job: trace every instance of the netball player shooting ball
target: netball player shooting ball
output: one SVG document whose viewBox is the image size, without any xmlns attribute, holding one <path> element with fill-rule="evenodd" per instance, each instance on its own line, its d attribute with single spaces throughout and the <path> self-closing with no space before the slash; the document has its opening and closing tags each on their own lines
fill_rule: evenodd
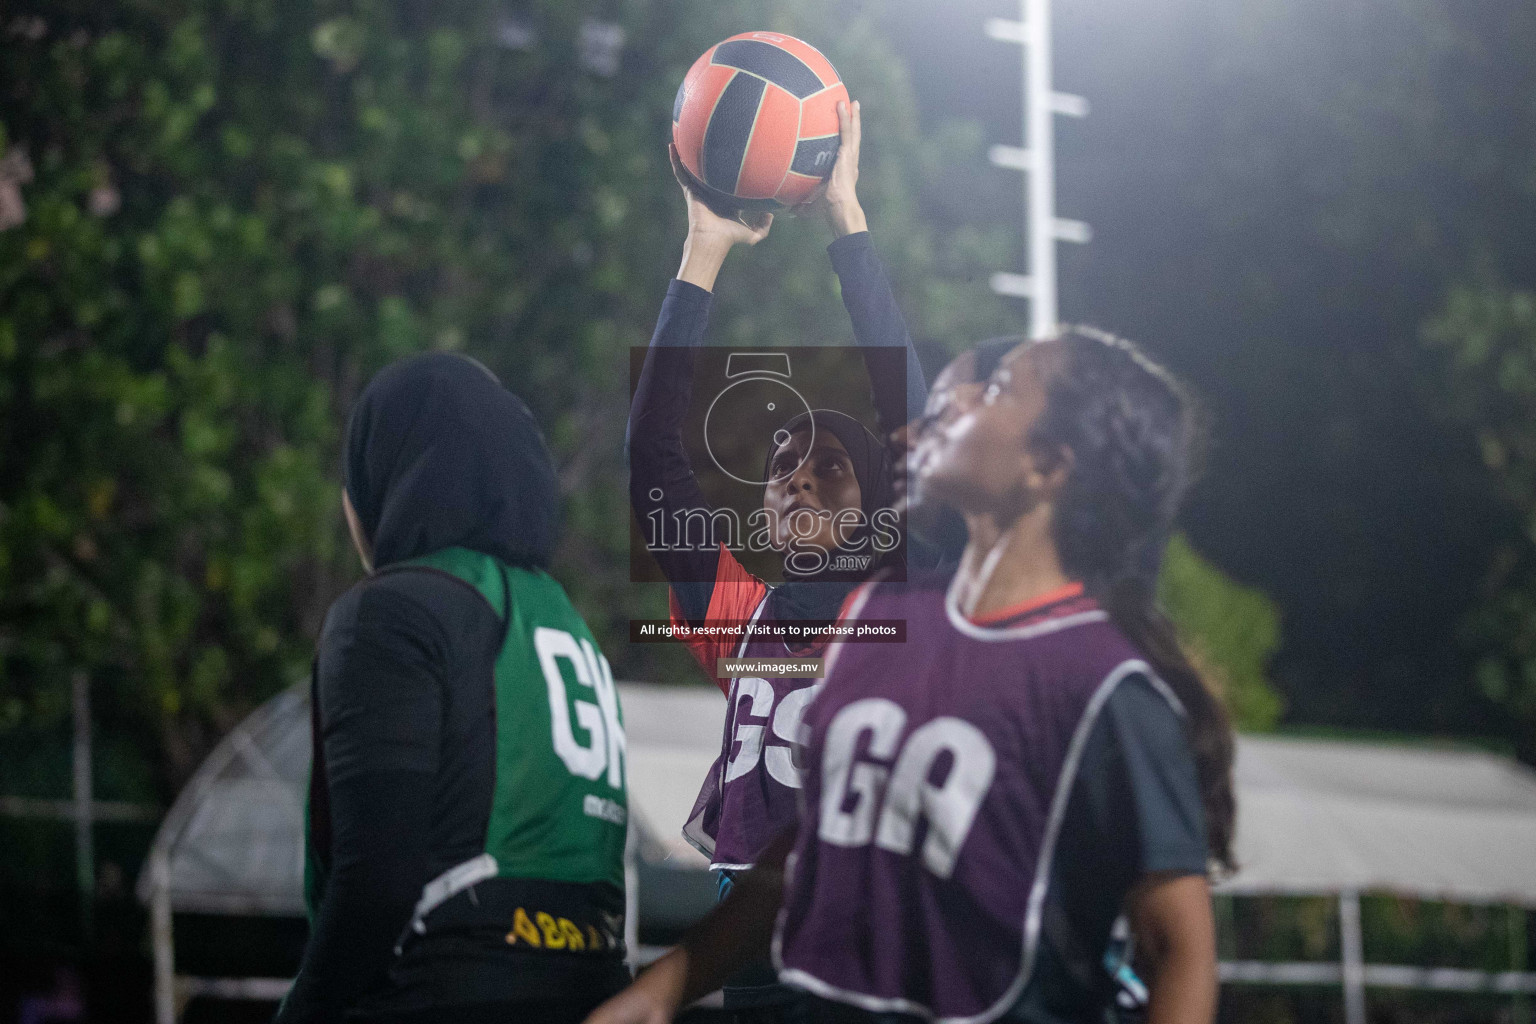
<svg viewBox="0 0 1536 1024">
<path fill-rule="evenodd" d="M 1126 909 L 1140 944 L 1139 964 L 1150 983 L 1149 1022 L 1203 1024 L 1215 1014 L 1216 966 L 1207 869 L 1230 865 L 1232 738 L 1224 710 L 1184 658 L 1148 587 L 1190 475 L 1191 415 L 1180 386 L 1126 342 L 1081 328 L 1047 342 L 1022 344 L 1005 357 L 984 389 L 958 386 L 934 420 L 918 431 L 914 481 L 924 501 L 941 501 L 964 514 L 970 541 L 948 583 L 871 584 L 853 595 L 848 618 L 906 618 L 906 645 L 837 645 L 825 688 L 804 716 L 804 814 L 794 835 L 774 842 L 728 900 L 626 991 L 588 1017 L 589 1024 L 659 1024 L 771 940 L 782 980 L 809 993 L 810 1020 L 1085 1023 L 1105 1020 L 1114 986 L 1102 963 L 1113 920 Z"/>
<path fill-rule="evenodd" d="M 786 422 L 769 451 L 763 503 L 778 527 L 777 545 L 786 552 L 785 583 L 772 587 L 749 573 L 713 532 L 681 548 L 652 543 L 651 550 L 671 584 L 673 621 L 692 625 L 834 619 L 852 588 L 871 573 L 836 569 L 831 560 L 839 550 L 870 550 L 868 531 L 876 513 L 891 504 L 891 468 L 885 444 L 855 419 L 832 410 L 818 410 Z M 789 750 L 817 677 L 717 678 L 717 659 L 724 657 L 790 658 L 821 656 L 822 645 L 790 647 L 781 639 L 708 638 L 689 642 L 695 657 L 729 697 L 721 755 L 704 783 L 685 833 L 721 874 L 723 892 L 734 874 L 752 867 L 766 843 L 794 822 L 799 778 Z M 769 232 L 771 215 L 749 223 L 715 213 L 684 185 L 690 226 L 677 279 L 670 285 L 636 390 L 627 431 L 632 503 L 641 528 L 690 515 L 716 526 L 682 443 L 682 428 L 690 403 L 696 348 L 703 342 L 715 279 L 731 247 L 759 243 Z M 828 248 L 859 345 L 864 348 L 882 435 L 901 425 L 922 403 L 924 386 L 905 325 L 870 240 L 856 192 L 861 132 L 858 104 L 839 108 L 842 144 L 820 205 L 837 238 Z M 793 994 L 779 987 L 766 960 L 727 985 L 727 1006 L 745 1018 L 756 1012 L 769 1020 Z M 798 572 L 789 556 L 791 545 L 825 551 L 820 572 Z M 685 180 L 674 149 L 672 159 L 680 181 Z M 849 512 L 863 525 L 845 529 Z"/>
</svg>

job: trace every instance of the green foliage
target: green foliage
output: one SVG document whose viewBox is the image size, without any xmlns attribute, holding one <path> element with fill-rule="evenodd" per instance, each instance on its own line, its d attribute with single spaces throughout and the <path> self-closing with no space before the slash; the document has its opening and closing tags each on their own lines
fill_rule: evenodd
<svg viewBox="0 0 1536 1024">
<path fill-rule="evenodd" d="M 1280 617 L 1275 603 L 1261 591 L 1238 584 L 1193 550 L 1183 535 L 1175 535 L 1168 547 L 1159 583 L 1159 599 L 1178 630 L 1181 641 L 1197 665 L 1212 679 L 1226 700 L 1236 728 L 1257 732 L 1274 727 L 1284 707 L 1283 700 L 1268 681 L 1268 664 L 1280 644 Z"/>
<path fill-rule="evenodd" d="M 219 11 L 173 17 L 146 6 L 116 8 L 109 21 L 59 7 L 20 17 L 26 35 L 8 40 L 4 75 L 6 157 L 32 166 L 36 179 L 24 190 L 25 218 L 0 236 L 0 358 L 5 362 L 0 421 L 5 459 L 0 469 L 0 607 L 4 723 L 47 726 L 67 711 L 67 679 L 78 670 L 90 674 L 103 711 L 160 749 L 173 773 L 185 772 L 206 740 L 304 664 L 316 614 L 313 593 L 326 587 L 335 554 L 330 468 L 334 432 L 326 378 L 296 336 L 309 327 L 303 275 L 290 258 L 298 236 L 325 237 L 338 229 L 312 221 L 297 207 L 320 196 L 314 180 L 275 184 L 286 113 L 273 105 L 259 122 L 234 109 L 258 106 L 262 82 L 230 80 L 214 27 Z M 260 160 L 230 143 L 241 132 L 267 145 Z"/>
<path fill-rule="evenodd" d="M 1536 281 L 1536 212 L 1531 140 L 1536 137 L 1536 5 L 1498 0 L 1369 0 L 1363 3 L 1173 0 L 1142 9 L 1087 3 L 1057 4 L 1055 70 L 1059 87 L 1092 100 L 1091 117 L 1057 127 L 1059 209 L 1095 225 L 1091 246 L 1062 246 L 1062 310 L 1135 339 L 1187 380 L 1202 398 L 1216 432 L 1191 514 L 1204 551 L 1275 598 L 1285 614 L 1285 650 L 1273 669 L 1291 721 L 1450 734 L 1513 735 L 1513 721 L 1476 692 L 1470 657 L 1456 645 L 1456 621 L 1471 604 L 1503 525 L 1486 486 L 1467 470 L 1464 428 L 1436 416 L 1442 400 L 1422 387 L 1436 359 L 1415 341 L 1449 285 L 1480 265 L 1529 290 Z M 974 92 L 997 72 L 991 64 L 960 86 Z"/>
<path fill-rule="evenodd" d="M 1486 598 L 1464 623 L 1464 634 L 1481 656 L 1475 675 L 1483 694 L 1512 713 L 1524 725 L 1524 745 L 1530 750 L 1536 730 L 1536 295 L 1484 285 L 1454 288 L 1440 313 L 1425 327 L 1426 342 L 1446 355 L 1448 389 L 1452 411 L 1474 427 L 1483 466 L 1518 516 L 1521 529 L 1497 552 L 1486 585 Z"/>
<path fill-rule="evenodd" d="M 712 42 L 744 29 L 779 28 L 823 43 L 867 111 L 863 195 L 917 335 L 957 345 L 1008 326 L 1006 308 L 986 294 L 982 267 L 998 261 L 1007 233 L 933 231 L 919 214 L 918 195 L 957 157 L 979 161 L 980 136 L 922 138 L 905 74 L 860 3 L 813 0 L 520 4 L 355 0 L 185 0 L 181 3 L 32 0 L 8 7 L 0 96 L 0 631 L 0 730 L 54 728 L 67 717 L 69 676 L 88 672 L 102 717 L 148 752 L 166 788 L 185 775 L 212 740 L 258 701 L 303 673 L 326 606 L 358 572 L 339 527 L 337 449 L 348 408 L 371 373 L 393 357 L 430 348 L 471 350 L 530 401 L 549 435 L 570 501 L 558 569 L 626 675 L 694 674 L 674 652 L 620 646 L 624 620 L 664 614 L 664 591 L 626 582 L 627 508 L 622 457 L 629 347 L 645 344 L 683 238 L 683 207 L 664 154 L 674 91 L 689 63 Z M 848 339 L 820 224 L 785 218 L 769 241 L 725 270 L 714 333 L 720 341 L 766 345 Z M 618 23 L 627 39 L 616 69 L 582 58 L 588 18 Z"/>
</svg>

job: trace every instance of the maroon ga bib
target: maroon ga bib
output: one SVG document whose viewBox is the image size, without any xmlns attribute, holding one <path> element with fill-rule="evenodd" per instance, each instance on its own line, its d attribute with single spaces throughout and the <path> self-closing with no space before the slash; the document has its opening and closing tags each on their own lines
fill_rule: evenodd
<svg viewBox="0 0 1536 1024">
<path fill-rule="evenodd" d="M 1139 654 L 1092 601 L 1076 602 L 1058 614 L 1018 626 L 987 628 L 965 621 L 941 587 L 869 585 L 855 598 L 849 619 L 905 619 L 905 644 L 839 644 L 832 649 L 827 683 L 806 713 L 802 818 L 773 950 L 783 982 L 874 1012 L 910 1013 L 951 1024 L 993 1021 L 1022 995 L 1033 966 L 1052 855 L 1082 748 L 1099 710 L 1120 681 L 1137 672 L 1155 679 Z"/>
</svg>

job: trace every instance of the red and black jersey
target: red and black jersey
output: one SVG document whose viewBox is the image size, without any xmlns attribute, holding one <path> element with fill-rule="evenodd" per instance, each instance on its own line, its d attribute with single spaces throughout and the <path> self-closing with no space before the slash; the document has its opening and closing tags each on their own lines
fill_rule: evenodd
<svg viewBox="0 0 1536 1024">
<path fill-rule="evenodd" d="M 764 581 L 747 571 L 737 558 L 722 545 L 718 548 L 716 574 L 709 593 L 708 604 L 701 621 L 707 623 L 746 622 L 752 620 L 769 595 L 771 589 Z M 717 674 L 718 659 L 740 657 L 741 640 L 723 634 L 700 634 L 688 636 L 684 642 L 709 677 L 729 696 L 731 679 Z M 675 589 L 670 594 L 669 604 L 671 623 L 679 627 L 693 624 L 683 609 Z"/>
</svg>

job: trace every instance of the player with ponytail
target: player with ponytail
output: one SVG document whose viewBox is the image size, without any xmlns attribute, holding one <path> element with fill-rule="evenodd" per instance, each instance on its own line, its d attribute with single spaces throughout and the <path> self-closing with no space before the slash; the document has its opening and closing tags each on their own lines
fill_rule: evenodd
<svg viewBox="0 0 1536 1024">
<path fill-rule="evenodd" d="M 1047 341 L 1020 343 L 1003 356 L 985 384 L 948 373 L 950 390 L 909 430 L 911 487 L 918 504 L 941 503 L 963 515 L 968 541 L 951 578 L 863 585 L 850 600 L 846 619 L 906 620 L 905 644 L 838 644 L 828 653 L 828 681 L 805 715 L 802 735 L 803 813 L 797 829 L 773 845 L 722 906 L 624 993 L 595 1012 L 588 1024 L 657 1024 L 717 983 L 732 964 L 770 942 L 782 981 L 805 991 L 811 1021 L 1063 1024 L 1106 1020 L 1115 997 L 1117 963 L 1107 962 L 1123 914 L 1137 942 L 1136 965 L 1151 989 L 1145 1012 L 1150 1024 L 1209 1024 L 1216 1004 L 1216 957 L 1208 875 L 1231 866 L 1233 743 L 1225 712 L 1184 656 L 1152 597 L 1159 562 L 1191 474 L 1195 419 L 1182 387 L 1129 343 L 1088 328 L 1072 328 Z"/>
<path fill-rule="evenodd" d="M 1226 709 L 1201 678 L 1180 647 L 1172 624 L 1155 603 L 1155 584 L 1176 511 L 1190 483 L 1197 431 L 1194 405 L 1183 385 L 1129 342 L 1089 327 L 1075 326 L 1042 352 L 1055 363 L 1048 380 L 1046 409 L 1031 434 L 1035 446 L 1073 452 L 1073 468 L 1055 501 L 1054 532 L 1064 571 L 1083 582 L 1182 704 L 1200 781 L 1211 858 L 1225 870 L 1233 867 L 1230 850 L 1235 812 L 1231 781 L 1234 744 Z"/>
</svg>

